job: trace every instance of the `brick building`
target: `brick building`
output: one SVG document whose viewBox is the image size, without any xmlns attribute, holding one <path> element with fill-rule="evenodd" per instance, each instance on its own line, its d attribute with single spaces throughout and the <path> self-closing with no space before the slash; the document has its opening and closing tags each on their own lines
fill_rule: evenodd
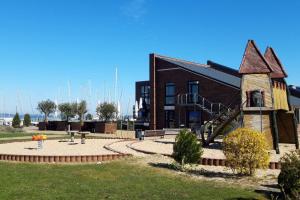
<svg viewBox="0 0 300 200">
<path fill-rule="evenodd" d="M 136 102 L 143 100 L 143 108 L 146 113 L 140 119 L 144 124 L 149 125 L 149 129 L 153 130 L 167 128 L 190 127 L 198 126 L 211 119 L 209 114 L 209 110 L 220 110 L 220 106 L 225 106 L 229 108 L 233 108 L 241 105 L 241 75 L 238 70 L 234 69 L 209 61 L 205 64 L 201 64 L 154 54 L 149 54 L 149 81 L 144 81 L 136 82 Z M 299 115 L 300 101 L 300 89 L 290 85 L 289 90 L 291 107 L 295 110 L 296 117 L 299 122 L 300 117 Z M 188 102 L 198 103 L 205 107 L 200 107 Z M 182 101 L 186 101 L 184 106 L 177 102 Z M 193 99 L 196 95 L 197 99 Z"/>
</svg>

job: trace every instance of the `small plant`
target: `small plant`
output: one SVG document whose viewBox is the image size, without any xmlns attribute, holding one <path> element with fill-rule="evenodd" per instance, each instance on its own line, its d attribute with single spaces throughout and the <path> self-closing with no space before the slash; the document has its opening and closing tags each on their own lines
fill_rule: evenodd
<svg viewBox="0 0 300 200">
<path fill-rule="evenodd" d="M 254 175 L 256 169 L 261 168 L 267 168 L 269 163 L 269 157 L 268 150 L 269 148 L 265 137 L 263 133 L 254 130 L 243 128 L 239 128 L 234 131 L 224 138 L 223 145 L 223 150 L 230 167 L 234 172 L 238 172 L 240 174 L 246 175 L 250 175 L 250 176 Z"/>
<path fill-rule="evenodd" d="M 175 143 L 173 147 L 173 156 L 176 162 L 178 162 L 183 168 L 185 164 L 191 164 L 198 163 L 203 153 L 202 146 L 198 141 L 196 135 L 189 131 L 185 129 L 180 131 L 179 135 L 176 136 Z"/>
<path fill-rule="evenodd" d="M 38 110 L 45 115 L 44 120 L 44 122 L 48 123 L 48 118 L 50 114 L 55 112 L 56 108 L 56 104 L 52 101 L 48 99 L 49 100 L 39 102 L 38 105 L 37 110 Z"/>
<path fill-rule="evenodd" d="M 31 118 L 29 114 L 25 114 L 24 116 L 24 120 L 23 123 L 25 127 L 29 127 L 31 124 Z"/>
<path fill-rule="evenodd" d="M 12 124 L 13 128 L 20 128 L 20 125 L 21 121 L 18 113 L 16 113 L 13 119 Z"/>
<path fill-rule="evenodd" d="M 300 150 L 298 150 L 284 155 L 281 159 L 281 172 L 278 178 L 278 183 L 285 198 L 286 199 L 300 199 Z"/>
<path fill-rule="evenodd" d="M 111 121 L 116 118 L 117 114 L 117 109 L 115 105 L 116 104 L 110 103 L 105 102 L 97 106 L 96 112 L 99 117 L 99 119 L 104 121 L 107 122 Z"/>
</svg>

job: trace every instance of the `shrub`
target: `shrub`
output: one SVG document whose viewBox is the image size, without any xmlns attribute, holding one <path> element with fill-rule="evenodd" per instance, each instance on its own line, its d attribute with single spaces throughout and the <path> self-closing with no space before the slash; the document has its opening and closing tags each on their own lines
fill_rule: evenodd
<svg viewBox="0 0 300 200">
<path fill-rule="evenodd" d="M 254 130 L 243 128 L 239 128 L 234 131 L 224 138 L 223 145 L 223 150 L 230 168 L 235 172 L 245 175 L 254 175 L 256 168 L 267 168 L 269 163 L 269 157 L 268 150 L 269 148 L 265 137 L 263 133 Z"/>
<path fill-rule="evenodd" d="M 176 136 L 175 143 L 173 146 L 173 156 L 175 160 L 183 166 L 186 164 L 189 164 L 198 163 L 203 153 L 202 147 L 200 142 L 198 142 L 196 135 L 189 131 L 185 129 L 180 131 L 179 135 Z"/>
<path fill-rule="evenodd" d="M 15 128 L 20 128 L 20 125 L 21 121 L 18 113 L 16 113 L 14 117 L 12 122 L 12 126 Z"/>
<path fill-rule="evenodd" d="M 31 118 L 29 114 L 25 114 L 24 117 L 24 122 L 23 123 L 25 127 L 29 127 L 31 124 Z"/>
<path fill-rule="evenodd" d="M 281 190 L 285 197 L 285 199 L 300 199 L 300 151 L 298 150 L 287 154 L 281 158 L 281 172 L 278 178 L 278 183 L 281 188 Z"/>
</svg>

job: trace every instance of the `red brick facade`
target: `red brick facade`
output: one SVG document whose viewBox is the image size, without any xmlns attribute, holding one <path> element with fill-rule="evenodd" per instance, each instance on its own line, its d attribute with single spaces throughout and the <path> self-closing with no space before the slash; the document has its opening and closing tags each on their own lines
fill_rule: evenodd
<svg viewBox="0 0 300 200">
<path fill-rule="evenodd" d="M 181 94 L 188 93 L 188 81 L 199 81 L 199 94 L 212 102 L 219 103 L 226 105 L 232 105 L 232 107 L 240 103 L 240 92 L 239 88 L 233 87 L 196 73 L 181 68 L 175 64 L 164 60 L 154 54 L 150 54 L 149 58 L 150 72 L 150 81 L 136 82 L 136 100 L 138 100 L 140 96 L 140 87 L 146 84 L 150 84 L 150 129 L 153 130 L 166 128 L 167 126 L 165 122 L 165 87 L 167 83 L 174 83 L 176 88 L 175 92 L 176 95 Z M 174 127 L 177 128 L 182 124 L 187 125 L 187 111 L 199 111 L 201 114 L 201 122 L 205 121 L 209 119 L 207 114 L 197 107 L 183 107 L 175 104 L 174 106 L 175 116 Z"/>
</svg>

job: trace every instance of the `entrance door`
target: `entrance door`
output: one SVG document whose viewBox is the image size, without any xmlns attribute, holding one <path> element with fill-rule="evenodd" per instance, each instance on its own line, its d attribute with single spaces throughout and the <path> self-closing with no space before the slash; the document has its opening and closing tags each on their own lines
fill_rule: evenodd
<svg viewBox="0 0 300 200">
<path fill-rule="evenodd" d="M 187 119 L 188 124 L 186 125 L 190 128 L 194 128 L 201 125 L 201 112 L 199 111 L 190 111 L 186 114 L 188 114 Z"/>
<path fill-rule="evenodd" d="M 175 111 L 173 110 L 169 110 L 165 111 L 165 128 L 175 128 Z"/>
</svg>

